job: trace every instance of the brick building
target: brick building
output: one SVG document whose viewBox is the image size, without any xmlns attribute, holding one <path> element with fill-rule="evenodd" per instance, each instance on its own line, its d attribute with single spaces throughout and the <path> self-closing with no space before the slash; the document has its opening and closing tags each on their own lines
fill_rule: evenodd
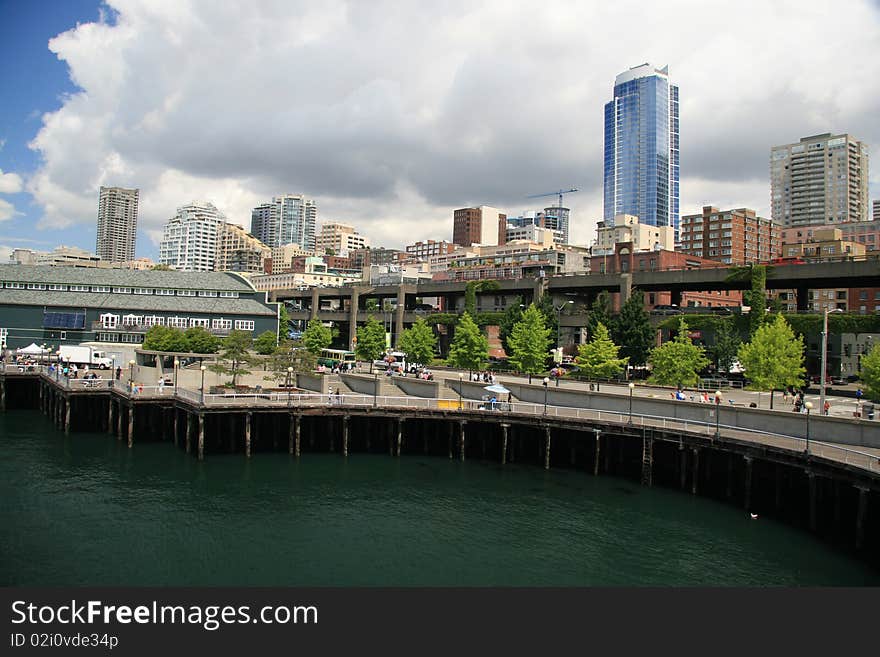
<svg viewBox="0 0 880 657">
<path fill-rule="evenodd" d="M 713 206 L 703 206 L 702 214 L 682 216 L 680 224 L 680 245 L 678 249 L 684 254 L 701 257 L 729 264 L 740 265 L 755 263 L 767 263 L 777 257 L 780 249 L 780 228 L 770 220 L 757 216 L 754 210 L 742 208 L 721 211 Z"/>
</svg>

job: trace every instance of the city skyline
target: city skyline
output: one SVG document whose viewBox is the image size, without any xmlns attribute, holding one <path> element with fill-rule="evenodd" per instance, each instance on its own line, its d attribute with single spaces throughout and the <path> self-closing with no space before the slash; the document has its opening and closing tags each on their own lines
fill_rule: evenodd
<svg viewBox="0 0 880 657">
<path fill-rule="evenodd" d="M 250 210 L 280 192 L 307 195 L 321 207 L 320 220 L 353 224 L 375 244 L 395 248 L 419 239 L 450 239 L 449 220 L 455 208 L 490 204 L 513 216 L 544 207 L 526 196 L 575 186 L 581 191 L 570 199 L 572 243 L 590 244 L 603 213 L 603 108 L 616 74 L 646 61 L 667 65 L 681 91 L 681 215 L 697 212 L 705 205 L 754 208 L 760 216 L 770 216 L 770 148 L 816 133 L 847 133 L 873 147 L 879 143 L 880 86 L 867 70 L 880 52 L 880 8 L 877 2 L 841 2 L 828 11 L 819 3 L 742 3 L 718 28 L 715 8 L 682 1 L 642 8 L 635 22 L 632 7 L 555 2 L 512 10 L 505 4 L 482 3 L 459 11 L 415 4 L 369 11 L 344 2 L 323 10 L 308 2 L 289 10 L 224 8 L 114 0 L 108 5 L 79 1 L 2 7 L 3 23 L 17 28 L 4 42 L 4 98 L 10 99 L 0 114 L 0 260 L 16 245 L 48 249 L 60 242 L 92 249 L 99 186 L 140 188 L 138 255 L 156 258 L 163 225 L 176 209 L 195 198 L 207 198 L 234 222 L 249 228 Z M 255 45 L 245 53 L 212 45 L 249 39 L 268 24 L 291 27 L 297 36 L 278 53 Z M 511 48 L 513 35 L 536 33 L 553 48 Z M 870 201 L 880 196 L 876 166 L 871 174 Z M 613 45 L 622 38 L 639 46 L 625 54 Z M 249 89 L 257 89 L 270 102 L 251 104 Z M 608 24 L 607 35 L 582 26 Z M 835 55 L 846 48 L 846 63 Z M 289 77 L 298 84 L 278 86 Z"/>
</svg>

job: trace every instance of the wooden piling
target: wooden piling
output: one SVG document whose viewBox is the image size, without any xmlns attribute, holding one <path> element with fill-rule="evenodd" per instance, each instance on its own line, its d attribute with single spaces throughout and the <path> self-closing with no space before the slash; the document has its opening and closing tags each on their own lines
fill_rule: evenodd
<svg viewBox="0 0 880 657">
<path fill-rule="evenodd" d="M 692 485 L 691 489 L 692 495 L 697 495 L 698 491 L 699 475 L 699 448 L 694 447 L 692 451 L 693 451 L 693 464 Z"/>
<path fill-rule="evenodd" d="M 398 421 L 396 444 L 396 453 L 397 457 L 400 457 L 403 437 L 404 418 L 400 417 Z"/>
<path fill-rule="evenodd" d="M 246 413 L 245 416 L 244 430 L 245 436 L 245 446 L 246 458 L 251 458 L 251 440 L 252 418 L 252 413 Z"/>
<path fill-rule="evenodd" d="M 550 458 L 551 436 L 551 430 L 548 425 L 545 429 L 545 437 L 544 460 L 544 469 L 549 471 L 550 465 Z"/>
<path fill-rule="evenodd" d="M 71 426 L 72 404 L 72 399 L 68 398 L 65 402 L 64 433 L 69 435 Z"/>
<path fill-rule="evenodd" d="M 135 408 L 133 404 L 129 405 L 129 410 L 127 444 L 130 449 L 133 445 L 134 438 L 135 418 Z"/>
<path fill-rule="evenodd" d="M 349 451 L 349 424 L 350 416 L 346 415 L 342 417 L 343 439 L 343 456 L 347 458 Z"/>
<path fill-rule="evenodd" d="M 508 436 L 508 431 L 509 425 L 503 423 L 501 424 L 502 434 L 502 448 L 501 461 L 502 465 L 505 465 L 507 460 Z"/>
<path fill-rule="evenodd" d="M 296 414 L 295 421 L 295 456 L 299 459 L 301 451 L 300 449 L 301 441 L 301 416 Z"/>
<path fill-rule="evenodd" d="M 199 412 L 198 417 L 198 460 L 204 460 L 204 440 L 205 436 L 204 425 L 204 414 Z"/>
<path fill-rule="evenodd" d="M 459 422 L 460 430 L 460 460 L 465 462 L 466 442 L 465 429 L 466 421 L 463 420 Z"/>
<path fill-rule="evenodd" d="M 192 418 L 191 414 L 187 410 L 186 417 L 185 440 L 185 449 L 187 454 L 191 454 L 191 444 L 192 422 Z"/>
</svg>

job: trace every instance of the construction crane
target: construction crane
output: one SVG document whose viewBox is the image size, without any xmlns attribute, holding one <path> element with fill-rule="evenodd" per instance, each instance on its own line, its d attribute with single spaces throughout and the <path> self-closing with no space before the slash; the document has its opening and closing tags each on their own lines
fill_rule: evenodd
<svg viewBox="0 0 880 657">
<path fill-rule="evenodd" d="M 573 188 L 566 190 L 560 190 L 556 192 L 546 193 L 527 196 L 526 198 L 537 198 L 549 196 L 558 196 L 558 207 L 563 207 L 563 195 L 569 193 L 578 192 L 579 190 L 575 188 Z"/>
</svg>

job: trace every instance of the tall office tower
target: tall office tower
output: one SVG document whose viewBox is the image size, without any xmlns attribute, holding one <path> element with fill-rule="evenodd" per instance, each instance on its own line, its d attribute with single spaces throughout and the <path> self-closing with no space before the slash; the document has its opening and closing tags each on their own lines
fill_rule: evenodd
<svg viewBox="0 0 880 657">
<path fill-rule="evenodd" d="M 181 271 L 215 271 L 218 242 L 218 234 L 226 220 L 225 216 L 211 203 L 193 203 L 178 208 L 175 216 L 171 218 L 165 226 L 160 247 L 160 262 Z"/>
<path fill-rule="evenodd" d="M 462 246 L 469 246 L 473 244 L 492 245 L 499 245 L 499 233 L 506 228 L 506 214 L 495 208 L 487 206 L 478 206 L 480 207 L 458 209 L 454 211 L 453 243 Z"/>
<path fill-rule="evenodd" d="M 863 221 L 868 221 L 868 146 L 847 134 L 835 135 L 826 133 L 802 138 L 798 143 L 776 146 L 771 149 L 770 169 L 771 181 L 771 218 L 784 227 Z"/>
<path fill-rule="evenodd" d="M 271 248 L 291 243 L 295 243 L 310 251 L 315 249 L 315 233 L 317 217 L 317 208 L 314 201 L 301 195 L 287 195 L 274 197 L 270 203 L 262 204 L 252 210 L 251 234 Z"/>
<path fill-rule="evenodd" d="M 615 81 L 613 100 L 605 104 L 604 203 L 604 221 L 606 226 L 612 226 L 616 215 L 636 215 L 641 224 L 656 226 L 673 226 L 677 236 L 679 213 L 679 88 L 668 81 L 668 66 L 658 70 L 646 63 L 618 75 Z"/>
<path fill-rule="evenodd" d="M 553 231 L 557 231 L 561 235 L 562 243 L 569 244 L 569 224 L 570 208 L 557 207 L 549 207 L 544 209 L 543 216 L 544 227 Z"/>
<path fill-rule="evenodd" d="M 316 237 L 316 253 L 323 256 L 329 248 L 337 256 L 348 257 L 350 251 L 370 247 L 370 239 L 358 233 L 353 226 L 338 222 L 322 223 L 321 231 Z"/>
<path fill-rule="evenodd" d="M 102 186 L 100 189 L 96 244 L 96 253 L 101 260 L 120 262 L 134 260 L 135 254 L 139 190 Z"/>
</svg>

